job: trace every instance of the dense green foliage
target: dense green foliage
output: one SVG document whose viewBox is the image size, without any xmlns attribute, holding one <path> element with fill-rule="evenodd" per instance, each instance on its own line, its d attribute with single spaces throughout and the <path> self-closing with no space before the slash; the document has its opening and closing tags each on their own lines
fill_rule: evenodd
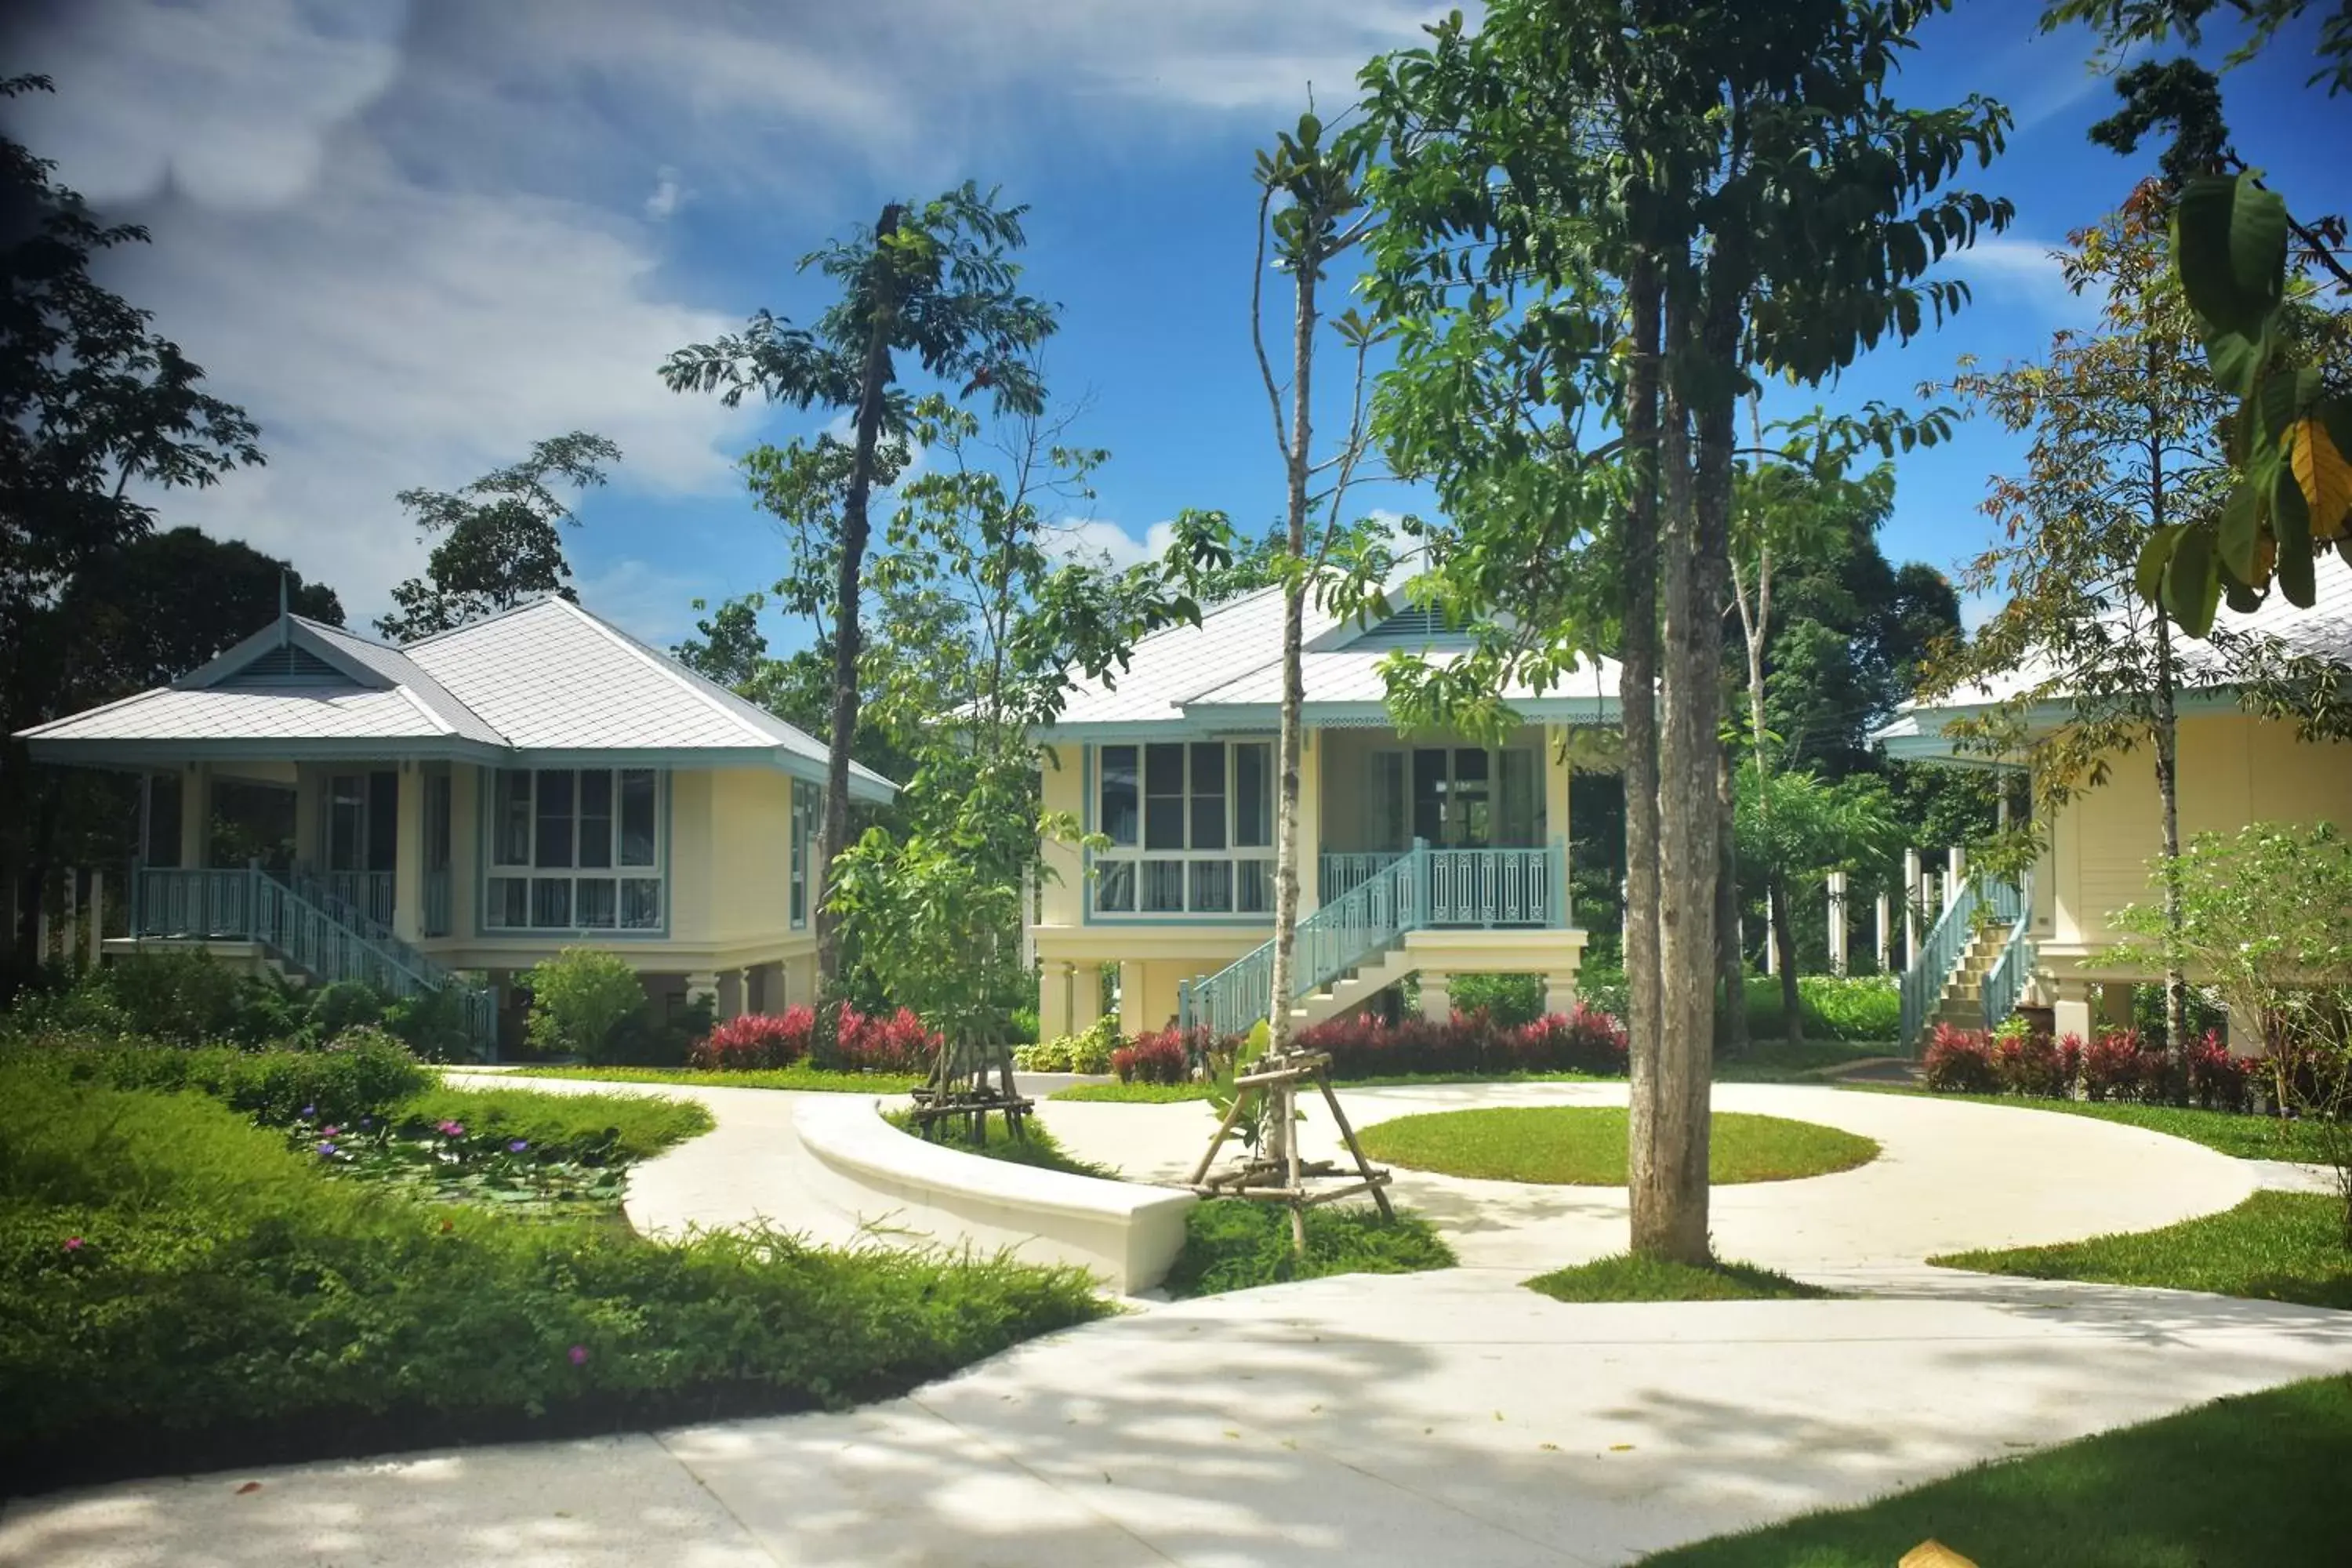
<svg viewBox="0 0 2352 1568">
<path fill-rule="evenodd" d="M 1622 1186 L 1626 1183 L 1628 1112 L 1616 1107 L 1502 1107 L 1417 1114 L 1381 1121 L 1360 1130 L 1360 1140 L 1370 1157 L 1410 1168 L 1462 1177 L 1528 1183 Z M 1825 1126 L 1768 1116 L 1718 1112 L 1712 1119 L 1707 1174 L 1713 1185 L 1794 1179 L 1851 1169 L 1877 1157 L 1880 1146 L 1872 1140 Z"/>
<path fill-rule="evenodd" d="M 1560 1301 L 1575 1303 L 1823 1299 L 1835 1293 L 1780 1273 L 1744 1263 L 1720 1261 L 1702 1266 L 1622 1254 L 1556 1270 L 1525 1281 L 1526 1287 Z"/>
<path fill-rule="evenodd" d="M 1895 976 L 1802 975 L 1797 982 L 1805 1034 L 1808 1038 L 1868 1042 L 1894 1042 L 1900 1034 L 1900 994 Z M 1780 1032 L 1782 1015 L 1780 986 L 1776 976 L 1750 976 L 1745 982 L 1751 1033 L 1759 1037 Z"/>
<path fill-rule="evenodd" d="M 1400 1210 L 1393 1221 L 1383 1221 L 1374 1207 L 1364 1204 L 1328 1205 L 1307 1210 L 1307 1250 L 1303 1258 L 1293 1252 L 1289 1210 L 1278 1205 L 1228 1199 L 1201 1204 L 1187 1215 L 1187 1242 L 1163 1283 L 1168 1295 L 1178 1300 L 1287 1281 L 1355 1273 L 1402 1273 L 1453 1267 L 1457 1260 L 1450 1247 L 1423 1216 Z"/>
<path fill-rule="evenodd" d="M 530 1006 L 527 1034 L 533 1047 L 549 1055 L 570 1054 L 598 1061 L 609 1054 L 624 1023 L 643 1009 L 647 999 L 641 981 L 627 961 L 612 952 L 574 946 L 536 964 L 530 973 Z"/>
<path fill-rule="evenodd" d="M 1496 1027 L 1516 1027 L 1545 1016 L 1543 983 L 1540 975 L 1465 973 L 1453 976 L 1449 984 L 1449 1000 L 1454 1010 L 1465 1014 L 1486 1013 Z"/>
<path fill-rule="evenodd" d="M 110 1042 L 10 1046 L 0 1059 L 12 1071 L 40 1074 L 67 1083 L 118 1089 L 194 1090 L 254 1121 L 280 1128 L 306 1119 L 353 1123 L 363 1116 L 383 1119 L 400 1102 L 433 1087 L 433 1075 L 397 1042 L 375 1031 L 354 1031 L 334 1046 L 319 1050 L 247 1051 L 225 1047 L 186 1047 Z"/>
<path fill-rule="evenodd" d="M 1856 1508 L 1809 1515 L 1752 1532 L 1698 1543 L 1643 1559 L 1647 1568 L 1885 1568 L 1927 1539 L 1936 1539 L 1988 1568 L 2285 1568 L 2342 1562 L 2343 1530 L 2340 1478 L 2352 1470 L 2352 1379 L 2336 1375 L 2218 1402 L 2155 1422 L 2100 1434 L 2032 1455 L 2013 1458 Z"/>
<path fill-rule="evenodd" d="M 839 1404 L 895 1390 L 1103 1310 L 1081 1274 L 987 1259 L 950 1260 L 885 1249 L 828 1252 L 772 1232 L 703 1235 L 685 1244 L 654 1244 L 598 1222 L 526 1223 L 462 1206 L 424 1205 L 391 1188 L 331 1179 L 281 1137 L 200 1096 L 124 1091 L 13 1063 L 0 1071 L 11 1132 L 0 1148 L 0 1374 L 11 1395 L 0 1414 L 0 1463 L 16 1486 L 496 1436 L 513 1437 Z"/>
<path fill-rule="evenodd" d="M 391 1108 L 388 1119 L 399 1123 L 435 1126 L 449 1122 L 463 1124 L 473 1136 L 499 1142 L 525 1141 L 537 1150 L 556 1152 L 598 1145 L 621 1161 L 640 1161 L 710 1130 L 715 1123 L 709 1112 L 697 1101 L 649 1095 L 546 1093 L 521 1089 L 437 1086 L 403 1099 Z"/>
<path fill-rule="evenodd" d="M 2352 1310 L 2352 1249 L 2344 1243 L 2341 1200 L 2326 1194 L 2264 1191 L 2229 1211 L 2142 1233 L 2108 1236 L 2052 1246 L 1965 1252 L 1929 1258 L 1936 1265 L 1991 1273 L 2182 1289 Z"/>
</svg>

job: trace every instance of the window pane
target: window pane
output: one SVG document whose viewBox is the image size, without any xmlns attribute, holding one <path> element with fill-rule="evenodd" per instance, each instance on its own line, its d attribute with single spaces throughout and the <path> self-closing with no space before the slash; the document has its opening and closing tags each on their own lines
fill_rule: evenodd
<svg viewBox="0 0 2352 1568">
<path fill-rule="evenodd" d="M 613 773 L 604 770 L 583 770 L 578 776 L 580 827 L 578 844 L 578 864 L 584 868 L 605 868 L 613 865 Z"/>
<path fill-rule="evenodd" d="M 1175 859 L 1163 860 L 1148 860 L 1143 863 L 1142 907 L 1147 912 L 1181 911 L 1184 908 L 1185 862 Z"/>
<path fill-rule="evenodd" d="M 1096 868 L 1096 910 L 1108 912 L 1131 912 L 1135 907 L 1135 862 L 1120 860 L 1099 862 Z"/>
<path fill-rule="evenodd" d="M 1406 818 L 1405 755 L 1398 751 L 1374 753 L 1372 775 L 1373 823 L 1370 847 L 1401 852 L 1407 847 Z"/>
<path fill-rule="evenodd" d="M 1412 835 L 1437 846 L 1445 844 L 1446 752 L 1442 749 L 1417 749 L 1412 754 Z"/>
<path fill-rule="evenodd" d="M 624 879 L 621 883 L 621 924 L 626 929 L 657 929 L 661 923 L 661 881 L 656 879 Z"/>
<path fill-rule="evenodd" d="M 1510 847 L 1532 847 L 1540 843 L 1542 832 L 1538 752 L 1521 749 L 1503 752 L 1499 758 L 1499 810 L 1496 842 Z"/>
<path fill-rule="evenodd" d="M 529 866 L 530 858 L 531 790 L 532 775 L 525 770 L 500 770 L 495 778 L 494 863 L 505 866 Z"/>
<path fill-rule="evenodd" d="M 577 925 L 585 928 L 611 928 L 614 926 L 617 906 L 614 882 L 608 879 L 583 879 L 574 885 L 574 919 Z"/>
<path fill-rule="evenodd" d="M 530 884 L 531 893 L 530 925 L 539 928 L 567 928 L 572 925 L 571 910 L 572 882 L 567 879 L 533 879 Z"/>
<path fill-rule="evenodd" d="M 1224 813 L 1225 802 L 1222 795 L 1205 797 L 1195 795 L 1192 803 L 1192 848 L 1206 850 L 1222 849 L 1226 847 Z"/>
<path fill-rule="evenodd" d="M 1099 829 L 1116 844 L 1131 846 L 1137 842 L 1138 813 L 1137 748 L 1131 745 L 1101 747 L 1100 757 L 1102 771 L 1099 793 Z"/>
<path fill-rule="evenodd" d="M 1201 911 L 1225 911 L 1231 910 L 1233 901 L 1233 867 L 1231 862 L 1223 860 L 1195 860 L 1191 863 L 1192 909 Z"/>
<path fill-rule="evenodd" d="M 327 868 L 331 870 L 357 870 L 365 868 L 362 861 L 365 816 L 366 780 L 363 774 L 334 775 L 329 782 Z"/>
<path fill-rule="evenodd" d="M 1190 748 L 1191 787 L 1195 795 L 1209 794 L 1222 795 L 1225 788 L 1225 748 L 1222 742 L 1195 742 Z"/>
<path fill-rule="evenodd" d="M 621 771 L 619 778 L 621 835 L 620 863 L 625 866 L 651 866 L 656 863 L 656 790 L 657 778 L 654 770 L 634 769 Z"/>
<path fill-rule="evenodd" d="M 1256 859 L 1236 862 L 1237 885 L 1235 909 L 1241 912 L 1258 913 L 1271 912 L 1274 903 L 1275 863 L 1270 860 Z"/>
<path fill-rule="evenodd" d="M 1181 795 L 1171 797 L 1153 797 L 1147 800 L 1145 847 L 1151 850 L 1180 849 L 1184 847 L 1185 803 Z"/>
<path fill-rule="evenodd" d="M 399 775 L 394 772 L 378 772 L 370 776 L 367 814 L 367 869 L 389 872 L 396 868 Z"/>
<path fill-rule="evenodd" d="M 1450 844 L 1463 847 L 1483 847 L 1494 843 L 1488 753 L 1485 750 L 1463 748 L 1454 752 L 1453 797 L 1449 813 Z"/>
<path fill-rule="evenodd" d="M 537 773 L 536 842 L 535 865 L 541 868 L 567 868 L 573 865 L 573 773 L 568 770 L 541 770 Z"/>
<path fill-rule="evenodd" d="M 1265 743 L 1239 743 L 1233 747 L 1234 793 L 1234 846 L 1240 847 L 1265 847 L 1272 845 L 1272 748 Z"/>
<path fill-rule="evenodd" d="M 1181 795 L 1184 785 L 1184 747 L 1175 743 L 1155 743 L 1146 747 L 1146 792 L 1151 795 Z"/>
<path fill-rule="evenodd" d="M 518 929 L 529 926 L 529 887 L 526 879 L 520 878 L 494 878 L 489 880 L 485 920 L 486 926 L 491 929 Z"/>
</svg>

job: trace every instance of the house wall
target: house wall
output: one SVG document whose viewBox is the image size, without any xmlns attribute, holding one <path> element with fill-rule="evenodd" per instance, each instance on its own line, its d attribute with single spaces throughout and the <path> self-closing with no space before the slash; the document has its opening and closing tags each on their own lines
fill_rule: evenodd
<svg viewBox="0 0 2352 1568">
<path fill-rule="evenodd" d="M 2080 973 L 2080 959 L 2096 954 L 2120 939 L 2111 915 L 2125 905 L 2155 900 L 2150 863 L 2161 849 L 2161 818 L 2151 750 L 2144 748 L 2109 758 L 2109 778 L 2063 805 L 2052 825 L 2051 845 L 2037 873 L 2035 931 L 2046 968 Z M 2237 713 L 2185 716 L 2179 726 L 2180 830 L 2184 843 L 2202 831 L 2232 832 L 2253 821 L 2352 823 L 2352 744 L 2300 742 L 2291 725 Z M 2110 965 L 2100 972 L 2126 977 Z"/>
</svg>

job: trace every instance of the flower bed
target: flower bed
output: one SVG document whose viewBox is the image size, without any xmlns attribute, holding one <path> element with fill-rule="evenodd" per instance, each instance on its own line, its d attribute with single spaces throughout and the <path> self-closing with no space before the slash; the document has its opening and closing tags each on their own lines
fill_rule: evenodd
<svg viewBox="0 0 2352 1568">
<path fill-rule="evenodd" d="M 1517 1073 L 1579 1073 L 1595 1076 L 1623 1076 L 1627 1070 L 1627 1036 L 1616 1017 L 1579 1003 L 1568 1015 L 1549 1015 L 1515 1026 L 1499 1025 L 1486 1012 L 1455 1013 L 1444 1024 L 1411 1017 L 1395 1024 L 1361 1012 L 1302 1030 L 1295 1040 L 1299 1048 L 1329 1054 L 1333 1078 L 1342 1080 L 1408 1076 L 1500 1076 Z M 1190 1041 L 1175 1029 L 1139 1035 L 1111 1053 L 1110 1067 L 1121 1083 L 1179 1085 L 1197 1076 L 1212 1043 L 1203 1035 Z"/>
<path fill-rule="evenodd" d="M 2073 1033 L 2061 1037 L 2011 1028 L 1991 1034 L 1937 1025 L 1922 1060 L 1924 1082 L 1935 1091 L 2188 1107 L 2234 1112 L 2252 1110 L 2262 1063 L 2232 1055 L 2212 1032 L 2179 1052 L 2146 1040 L 2136 1028 L 2102 1032 L 2087 1042 Z"/>
<path fill-rule="evenodd" d="M 831 1033 L 820 1030 L 816 1009 L 806 1005 L 793 1006 L 778 1015 L 747 1015 L 720 1024 L 691 1049 L 688 1061 L 695 1068 L 731 1071 L 787 1068 L 805 1061 L 821 1069 L 849 1072 L 928 1073 L 941 1042 L 911 1010 L 902 1008 L 888 1016 L 865 1014 L 844 1003 L 836 1010 Z"/>
</svg>

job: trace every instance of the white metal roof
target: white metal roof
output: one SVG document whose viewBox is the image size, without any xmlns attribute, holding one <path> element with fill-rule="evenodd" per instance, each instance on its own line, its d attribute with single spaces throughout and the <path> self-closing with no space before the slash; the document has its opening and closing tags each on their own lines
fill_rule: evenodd
<svg viewBox="0 0 2352 1568">
<path fill-rule="evenodd" d="M 25 731 L 37 757 L 104 763 L 150 760 L 174 747 L 196 754 L 359 755 L 370 744 L 398 755 L 422 754 L 493 762 L 602 753 L 621 760 L 777 765 L 800 776 L 822 780 L 827 751 L 819 742 L 645 645 L 570 601 L 551 596 L 398 648 L 289 615 L 171 686 Z M 886 799 L 895 786 L 869 770 L 852 764 L 853 795 Z"/>
<path fill-rule="evenodd" d="M 2242 615 L 2222 605 L 2215 619 L 2215 632 L 2270 642 L 2282 651 L 2352 667 L 2352 569 L 2324 560 L 2318 567 L 2314 605 L 2306 608 L 2294 606 L 2274 590 L 2255 611 Z M 1925 702 L 1905 702 L 1893 721 L 1874 735 L 1893 755 L 1916 760 L 1961 760 L 1944 729 L 1954 719 L 1979 713 L 2051 686 L 2053 667 L 2038 656 L 2011 669 Z M 2183 693 L 2219 695 L 2231 687 L 2231 658 L 2212 644 L 2175 631 Z M 2064 698 L 2063 689 L 2047 693 L 2054 700 Z"/>
<path fill-rule="evenodd" d="M 1280 703 L 1283 597 L 1279 589 L 1269 586 L 1210 607 L 1198 626 L 1177 626 L 1156 633 L 1137 644 L 1129 668 L 1107 679 L 1081 679 L 1067 695 L 1060 719 L 1045 734 L 1157 723 L 1211 728 L 1265 722 Z M 1309 597 L 1304 611 L 1301 669 L 1307 721 L 1363 721 L 1384 704 L 1387 686 L 1379 666 L 1392 654 L 1416 652 L 1414 637 L 1371 637 L 1366 647 L 1354 645 L 1370 628 L 1345 622 Z M 1522 683 L 1506 690 L 1503 698 L 1528 719 L 1615 720 L 1618 666 L 1603 658 L 1540 696 Z M 1440 631 L 1420 640 L 1419 651 L 1434 663 L 1454 656 L 1466 638 Z M 1391 594 L 1392 610 L 1405 605 L 1402 588 Z"/>
</svg>

